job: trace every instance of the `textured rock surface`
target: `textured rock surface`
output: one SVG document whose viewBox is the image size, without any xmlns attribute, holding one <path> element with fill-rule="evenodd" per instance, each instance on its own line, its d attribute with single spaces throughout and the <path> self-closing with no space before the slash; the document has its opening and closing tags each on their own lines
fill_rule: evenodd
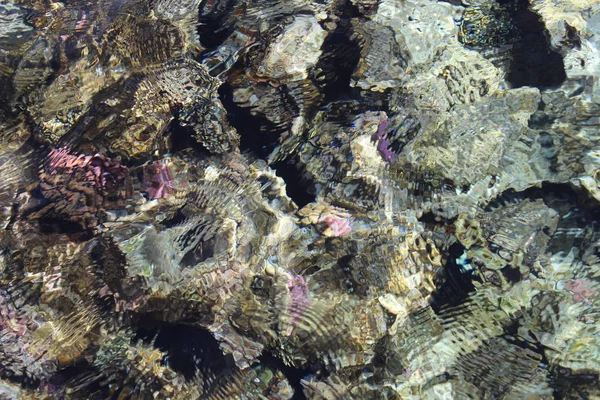
<svg viewBox="0 0 600 400">
<path fill-rule="evenodd" d="M 0 397 L 14 399 L 508 399 L 595 398 L 600 396 L 600 90 L 600 3 L 595 0 L 442 1 L 418 0 L 251 1 L 233 0 L 54 2 L 0 0 Z"/>
</svg>

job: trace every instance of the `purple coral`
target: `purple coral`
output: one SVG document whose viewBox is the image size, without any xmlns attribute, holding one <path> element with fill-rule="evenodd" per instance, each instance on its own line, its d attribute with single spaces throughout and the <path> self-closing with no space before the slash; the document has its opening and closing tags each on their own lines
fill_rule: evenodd
<svg viewBox="0 0 600 400">
<path fill-rule="evenodd" d="M 37 323 L 29 318 L 23 311 L 16 308 L 9 302 L 7 301 L 5 296 L 0 295 L 0 330 L 2 338 L 13 338 L 22 337 L 33 330 L 37 329 Z"/>
<path fill-rule="evenodd" d="M 173 188 L 173 180 L 166 164 L 159 162 L 153 162 L 144 169 L 144 176 L 143 180 L 146 188 L 145 190 L 151 199 L 166 198 L 168 197 Z"/>
<path fill-rule="evenodd" d="M 49 154 L 48 171 L 50 175 L 83 173 L 84 179 L 93 186 L 104 189 L 109 182 L 119 181 L 125 178 L 128 171 L 127 167 L 123 166 L 119 162 L 114 162 L 100 153 L 90 156 L 72 153 L 66 148 L 54 148 Z"/>
<path fill-rule="evenodd" d="M 378 143 L 377 148 L 380 153 L 385 161 L 387 162 L 391 161 L 395 154 L 389 147 L 390 143 L 386 132 L 388 125 L 387 117 L 379 123 L 377 132 L 376 137 Z"/>
<path fill-rule="evenodd" d="M 346 236 L 352 232 L 352 228 L 348 219 L 329 215 L 325 217 L 321 217 L 318 221 L 326 224 L 327 228 L 324 233 L 327 236 L 341 237 Z"/>
<path fill-rule="evenodd" d="M 297 275 L 291 277 L 287 285 L 291 298 L 290 303 L 288 306 L 288 314 L 292 316 L 292 322 L 291 320 L 292 327 L 288 333 L 291 334 L 294 327 L 298 326 L 298 322 L 303 316 L 304 312 L 308 306 L 308 290 L 307 283 L 301 275 Z"/>
</svg>

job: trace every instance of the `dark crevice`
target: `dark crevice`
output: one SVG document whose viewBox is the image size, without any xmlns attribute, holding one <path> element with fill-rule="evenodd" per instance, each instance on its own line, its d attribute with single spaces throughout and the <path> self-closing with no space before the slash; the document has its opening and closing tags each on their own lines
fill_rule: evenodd
<svg viewBox="0 0 600 400">
<path fill-rule="evenodd" d="M 198 143 L 194 139 L 191 134 L 191 129 L 187 129 L 181 126 L 178 119 L 177 114 L 175 114 L 175 118 L 170 124 L 168 128 L 168 132 L 170 133 L 169 138 L 170 143 L 169 145 L 171 153 L 179 152 L 191 148 L 198 147 Z"/>
<path fill-rule="evenodd" d="M 186 253 L 181 260 L 180 264 L 182 268 L 191 268 L 208 259 L 214 256 L 214 252 L 216 244 L 218 238 L 214 236 L 208 238 L 206 237 L 201 240 L 197 245 Z"/>
<path fill-rule="evenodd" d="M 351 77 L 360 59 L 360 55 L 361 51 L 359 43 L 350 39 L 351 31 L 349 20 L 342 20 L 334 31 L 327 36 L 321 48 L 323 54 L 316 65 L 311 71 L 310 76 L 321 89 L 326 103 L 340 99 L 352 98 L 354 89 L 350 87 Z"/>
<path fill-rule="evenodd" d="M 80 234 L 85 236 L 79 238 L 79 240 L 85 241 L 90 240 L 93 236 L 91 233 L 83 231 L 82 226 L 78 223 L 59 218 L 48 217 L 44 217 L 39 219 L 39 224 L 40 232 L 48 234 L 56 233 L 73 234 Z"/>
<path fill-rule="evenodd" d="M 204 388 L 207 393 L 220 378 L 228 377 L 236 367 L 232 357 L 222 353 L 218 342 L 209 331 L 198 327 L 170 324 L 158 324 L 153 321 L 143 321 L 137 332 L 137 338 L 154 345 L 158 349 L 166 354 L 163 360 L 163 364 L 168 366 L 175 371 L 181 374 L 188 380 L 192 379 L 199 373 L 202 377 L 210 379 L 203 379 Z"/>
<path fill-rule="evenodd" d="M 163 363 L 189 380 L 199 374 L 207 379 L 203 379 L 205 392 L 209 393 L 221 382 L 225 382 L 237 368 L 231 356 L 223 355 L 218 342 L 209 331 L 201 328 L 181 325 L 165 324 L 157 324 L 153 321 L 143 321 L 137 331 L 136 339 L 140 339 L 147 343 L 152 343 L 158 349 L 166 353 Z M 300 369 L 288 366 L 283 361 L 266 352 L 258 359 L 259 365 L 281 371 L 295 391 L 293 400 L 302 400 L 306 398 L 303 393 L 301 380 L 312 373 L 307 369 Z"/>
<path fill-rule="evenodd" d="M 522 277 L 520 271 L 517 269 L 506 266 L 501 269 L 501 271 L 503 275 L 507 280 L 509 282 L 513 283 L 517 283 L 521 281 Z"/>
<path fill-rule="evenodd" d="M 457 243 L 451 246 L 448 250 L 448 256 L 446 264 L 442 269 L 436 279 L 436 289 L 431 296 L 430 304 L 435 313 L 439 313 L 440 309 L 444 306 L 455 306 L 464 302 L 475 289 L 473 282 L 474 277 L 469 269 L 462 265 L 457 263 L 457 259 L 461 257 L 465 251 L 464 245 Z"/>
<path fill-rule="evenodd" d="M 598 374 L 592 371 L 587 372 L 583 371 L 574 374 L 572 369 L 556 367 L 550 370 L 550 385 L 554 390 L 554 399 L 560 400 L 565 399 L 587 399 L 592 398 L 586 390 L 591 389 L 591 393 L 595 392 L 594 388 L 597 388 L 600 382 L 600 378 Z"/>
<path fill-rule="evenodd" d="M 540 16 L 528 8 L 528 0 L 519 0 L 514 14 L 513 21 L 520 34 L 520 39 L 514 45 L 512 53 L 512 59 L 507 79 L 513 88 L 528 86 L 540 88 L 545 88 L 558 86 L 564 82 L 566 78 L 565 68 L 562 56 L 550 48 L 549 41 L 549 34 Z"/>
<path fill-rule="evenodd" d="M 393 347 L 393 341 L 391 345 L 392 337 L 387 334 L 377 341 L 374 348 L 374 355 L 372 365 L 375 369 L 375 373 L 373 377 L 375 380 L 398 376 L 405 372 L 406 368 L 394 352 L 389 350 Z"/>
<path fill-rule="evenodd" d="M 290 385 L 294 390 L 294 395 L 291 400 L 305 400 L 306 398 L 303 391 L 303 387 L 301 383 L 301 380 L 311 374 L 311 371 L 307 369 L 300 369 L 288 366 L 280 359 L 268 353 L 264 353 L 259 359 L 259 364 L 272 369 L 281 371 L 288 381 Z"/>
<path fill-rule="evenodd" d="M 199 155 L 208 156 L 212 153 L 202 144 L 198 138 L 194 128 L 189 122 L 189 113 L 196 114 L 194 107 L 186 109 L 178 107 L 171 107 L 171 112 L 173 116 L 173 120 L 172 120 L 163 134 L 163 137 L 168 138 L 169 142 L 168 149 L 171 153 L 183 151 L 187 149 L 194 149 Z"/>
<path fill-rule="evenodd" d="M 297 206 L 301 208 L 310 203 L 316 201 L 315 192 L 311 183 L 303 176 L 302 172 L 296 165 L 291 162 L 282 162 L 273 164 L 272 167 L 276 170 L 276 174 L 282 178 L 286 183 L 286 193 L 294 202 Z"/>
<path fill-rule="evenodd" d="M 176 226 L 180 224 L 185 222 L 188 218 L 180 208 L 172 217 L 165 220 L 161 223 L 161 225 L 164 229 L 168 229 Z"/>
<path fill-rule="evenodd" d="M 532 187 L 522 191 L 507 190 L 500 195 L 484 209 L 489 212 L 508 203 L 521 201 L 527 199 L 542 199 L 546 205 L 556 210 L 561 216 L 571 211 L 575 207 L 582 210 L 592 219 L 596 220 L 600 220 L 600 204 L 586 192 L 576 187 L 569 183 L 553 183 L 545 182 L 539 187 Z"/>
<path fill-rule="evenodd" d="M 277 144 L 281 132 L 273 131 L 268 131 L 263 129 L 263 125 L 268 124 L 266 120 L 257 116 L 253 116 L 248 109 L 240 108 L 233 100 L 233 89 L 229 84 L 225 83 L 219 87 L 218 91 L 221 102 L 227 111 L 228 122 L 235 128 L 240 135 L 241 140 L 240 147 L 240 151 L 249 151 L 260 158 L 266 159 Z"/>
<path fill-rule="evenodd" d="M 220 99 L 228 114 L 228 121 L 238 132 L 241 138 L 240 149 L 243 152 L 247 151 L 260 158 L 265 159 L 268 157 L 278 143 L 281 132 L 275 130 L 271 131 L 264 129 L 264 125 L 269 123 L 265 119 L 258 116 L 254 116 L 250 114 L 249 110 L 239 107 L 233 100 L 232 87 L 226 83 L 219 88 Z M 316 200 L 312 188 L 312 184 L 305 179 L 302 173 L 294 163 L 287 161 L 282 161 L 271 165 L 277 173 L 286 183 L 286 191 L 289 197 L 300 207 Z"/>
<path fill-rule="evenodd" d="M 93 374 L 94 369 L 87 360 L 80 360 L 74 364 L 66 367 L 47 379 L 40 382 L 39 387 L 40 390 L 47 390 L 50 395 L 54 394 L 66 385 L 66 386 L 75 381 L 88 374 Z M 99 392 L 101 388 L 98 382 L 92 382 L 86 387 L 86 391 L 93 392 Z"/>
<path fill-rule="evenodd" d="M 418 221 L 426 225 L 436 225 L 444 222 L 442 218 L 437 216 L 432 212 L 427 212 L 420 215 L 422 216 L 418 218 Z"/>
<path fill-rule="evenodd" d="M 359 5 L 358 5 L 353 1 L 347 1 L 342 3 L 341 12 L 337 14 L 343 19 L 362 18 L 363 14 L 360 9 Z M 325 1 L 322 3 L 326 3 Z"/>
<path fill-rule="evenodd" d="M 532 129 L 543 130 L 547 129 L 551 129 L 553 124 L 556 119 L 556 117 L 550 114 L 544 112 L 545 105 L 544 105 L 543 101 L 540 101 L 540 105 L 538 110 L 530 116 L 528 123 L 528 127 Z"/>
<path fill-rule="evenodd" d="M 221 45 L 234 30 L 236 25 L 233 15 L 237 1 L 233 0 L 218 1 L 214 2 L 209 0 L 203 0 L 199 6 L 198 31 L 200 42 L 204 48 L 210 51 Z"/>
</svg>

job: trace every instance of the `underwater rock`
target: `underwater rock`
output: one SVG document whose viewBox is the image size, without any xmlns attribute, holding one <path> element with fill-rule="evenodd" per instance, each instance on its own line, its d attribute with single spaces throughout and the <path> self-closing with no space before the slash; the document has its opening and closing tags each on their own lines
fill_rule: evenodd
<svg viewBox="0 0 600 400">
<path fill-rule="evenodd" d="M 511 43 L 517 40 L 518 36 L 518 32 L 516 26 L 514 26 L 510 8 L 499 4 L 494 1 L 487 2 L 482 1 L 467 7 L 463 15 L 459 29 L 458 38 L 463 45 L 474 47 L 497 47 Z"/>
<path fill-rule="evenodd" d="M 600 21 L 598 1 L 566 0 L 497 1 L 361 0 L 341 1 L 127 0 L 92 2 L 2 2 L 0 11 L 0 398 L 63 399 L 338 399 L 593 398 L 599 396 L 600 303 L 600 121 L 598 42 Z"/>
</svg>

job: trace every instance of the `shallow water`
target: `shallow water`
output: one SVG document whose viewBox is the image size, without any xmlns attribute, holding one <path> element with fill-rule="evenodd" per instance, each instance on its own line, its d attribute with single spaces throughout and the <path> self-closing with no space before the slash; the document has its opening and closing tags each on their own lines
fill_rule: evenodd
<svg viewBox="0 0 600 400">
<path fill-rule="evenodd" d="M 0 7 L 0 399 L 600 399 L 599 132 L 600 3 L 596 0 L 477 0 L 472 2 L 419 0 L 252 1 L 230 0 L 146 0 L 42 2 L 7 0 Z"/>
</svg>

